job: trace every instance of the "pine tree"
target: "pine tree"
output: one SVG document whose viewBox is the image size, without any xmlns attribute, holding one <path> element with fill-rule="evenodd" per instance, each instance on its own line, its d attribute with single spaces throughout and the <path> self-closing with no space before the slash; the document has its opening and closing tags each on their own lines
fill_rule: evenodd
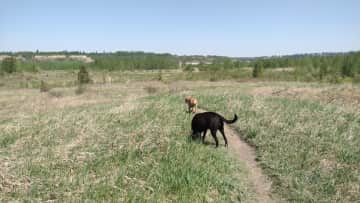
<svg viewBox="0 0 360 203">
<path fill-rule="evenodd" d="M 256 78 L 260 76 L 261 76 L 263 69 L 263 65 L 262 61 L 257 61 L 254 66 L 254 68 L 252 74 L 253 77 Z"/>
</svg>

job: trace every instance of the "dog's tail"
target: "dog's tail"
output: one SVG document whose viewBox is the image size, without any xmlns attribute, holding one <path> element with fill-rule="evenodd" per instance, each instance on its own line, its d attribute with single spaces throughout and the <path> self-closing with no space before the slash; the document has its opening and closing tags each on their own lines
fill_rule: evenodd
<svg viewBox="0 0 360 203">
<path fill-rule="evenodd" d="M 232 120 L 228 120 L 224 118 L 223 117 L 223 121 L 227 123 L 227 124 L 231 124 L 236 122 L 238 118 L 239 117 L 235 114 L 234 113 L 234 118 Z"/>
</svg>

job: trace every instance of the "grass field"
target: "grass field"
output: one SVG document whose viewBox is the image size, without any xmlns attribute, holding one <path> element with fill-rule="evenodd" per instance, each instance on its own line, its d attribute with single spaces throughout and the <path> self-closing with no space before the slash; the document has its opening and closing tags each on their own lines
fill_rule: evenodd
<svg viewBox="0 0 360 203">
<path fill-rule="evenodd" d="M 360 134 L 359 87 L 354 88 L 343 86 L 327 86 L 284 83 L 282 84 L 263 84 L 259 87 L 255 84 L 246 84 L 242 87 L 221 87 L 217 89 L 196 91 L 196 94 L 208 110 L 220 112 L 226 115 L 230 115 L 234 112 L 239 113 L 240 121 L 235 124 L 236 129 L 243 138 L 256 147 L 258 159 L 266 173 L 272 178 L 274 191 L 280 194 L 289 201 L 302 202 L 357 202 L 360 198 L 360 147 Z"/>
<path fill-rule="evenodd" d="M 198 81 L 160 82 L 150 81 L 141 83 L 140 79 L 127 82 L 89 85 L 83 94 L 75 94 L 75 86 L 56 88 L 41 94 L 38 89 L 11 89 L 6 83 L 0 90 L 0 201 L 45 201 L 49 200 L 64 201 L 142 201 L 211 202 L 256 202 L 257 195 L 253 183 L 248 179 L 250 169 L 242 162 L 229 155 L 230 151 L 222 145 L 216 151 L 212 145 L 203 145 L 198 141 L 189 140 L 191 118 L 185 112 L 184 95 L 195 95 L 199 100 L 201 108 L 216 111 L 229 118 L 236 112 L 240 120 L 233 126 L 240 136 L 255 147 L 259 163 L 272 182 L 272 192 L 282 199 L 292 202 L 356 202 L 360 197 L 360 162 L 359 158 L 360 134 L 360 86 L 274 82 Z M 156 77 L 158 73 L 154 73 L 142 77 Z M 214 143 L 209 135 L 207 143 Z"/>
<path fill-rule="evenodd" d="M 184 111 L 183 100 L 181 96 L 161 93 L 161 84 L 152 84 L 162 96 L 148 95 L 146 88 L 139 88 L 140 84 L 126 85 L 91 86 L 83 95 L 77 96 L 73 94 L 74 89 L 58 89 L 62 96 L 58 97 L 32 90 L 1 91 L 2 104 L 7 109 L 2 109 L 0 120 L 0 139 L 1 201 L 21 200 L 36 201 L 56 200 L 61 201 L 77 201 L 81 200 L 104 201 L 177 201 L 185 202 L 220 201 L 251 201 L 254 195 L 252 184 L 246 179 L 247 169 L 227 156 L 226 149 L 215 150 L 188 139 L 190 118 Z"/>
<path fill-rule="evenodd" d="M 105 71 L 89 69 L 91 79 L 93 84 L 116 83 L 141 82 L 142 81 L 161 81 L 166 83 L 170 83 L 176 81 L 181 81 L 185 80 L 190 81 L 209 81 L 234 80 L 249 80 L 251 73 L 251 69 L 236 69 L 222 70 L 220 75 L 219 71 L 185 72 L 179 69 L 165 70 L 149 70 L 127 71 Z M 43 70 L 37 73 L 27 72 L 19 72 L 7 75 L 0 75 L 0 88 L 39 88 L 41 81 L 44 81 L 52 87 L 71 87 L 76 85 L 78 69 L 73 70 L 57 70 L 45 71 Z"/>
</svg>

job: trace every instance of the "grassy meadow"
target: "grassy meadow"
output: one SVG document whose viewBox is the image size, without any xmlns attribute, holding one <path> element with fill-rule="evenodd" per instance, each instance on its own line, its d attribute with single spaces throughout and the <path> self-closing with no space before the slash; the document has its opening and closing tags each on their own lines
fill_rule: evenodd
<svg viewBox="0 0 360 203">
<path fill-rule="evenodd" d="M 150 71 L 90 71 L 93 83 L 85 86 L 81 92 L 77 91 L 75 71 L 43 71 L 36 73 L 16 73 L 0 77 L 0 201 L 45 201 L 74 202 L 83 201 L 148 202 L 257 202 L 256 189 L 248 177 L 251 170 L 240 160 L 230 156 L 230 151 L 222 145 L 215 150 L 211 136 L 207 136 L 208 146 L 189 139 L 191 116 L 185 113 L 186 107 L 183 101 L 184 95 L 193 95 L 199 99 L 200 108 L 218 112 L 230 119 L 235 112 L 240 120 L 232 126 L 243 140 L 254 146 L 260 166 L 272 182 L 271 192 L 278 197 L 275 201 L 304 202 L 356 202 L 360 197 L 360 162 L 359 158 L 360 134 L 360 87 L 356 85 L 334 85 L 313 83 L 256 81 L 246 79 L 251 70 L 237 74 L 230 71 L 220 72 L 182 72 L 174 70 Z M 40 80 L 45 80 L 51 87 L 49 91 L 39 92 Z M 106 76 L 112 77 L 110 83 Z"/>
<path fill-rule="evenodd" d="M 161 201 L 195 202 L 214 201 L 226 202 L 233 201 L 251 202 L 254 197 L 254 190 L 251 182 L 247 181 L 247 169 L 227 156 L 226 149 L 214 150 L 214 147 L 203 146 L 197 142 L 189 140 L 190 117 L 185 112 L 182 96 L 178 94 L 170 94 L 162 83 L 145 84 L 137 83 L 126 85 L 88 85 L 86 92 L 76 96 L 74 88 L 55 89 L 61 96 L 55 97 L 49 92 L 43 93 L 30 89 L 21 89 L 13 91 L 1 90 L 1 102 L 2 108 L 0 114 L 0 157 L 1 183 L 0 193 L 1 201 L 45 201 L 49 200 L 64 201 L 122 201 L 126 202 Z M 171 92 L 178 91 L 174 87 Z"/>
<path fill-rule="evenodd" d="M 258 160 L 266 173 L 273 181 L 273 190 L 281 195 L 290 202 L 357 202 L 360 198 L 360 147 L 360 92 L 359 87 L 294 84 L 288 83 L 270 84 L 245 84 L 241 86 L 221 87 L 209 90 L 200 90 L 195 93 L 203 105 L 209 110 L 220 112 L 227 115 L 237 112 L 241 121 L 234 124 L 241 137 L 256 148 Z"/>
</svg>

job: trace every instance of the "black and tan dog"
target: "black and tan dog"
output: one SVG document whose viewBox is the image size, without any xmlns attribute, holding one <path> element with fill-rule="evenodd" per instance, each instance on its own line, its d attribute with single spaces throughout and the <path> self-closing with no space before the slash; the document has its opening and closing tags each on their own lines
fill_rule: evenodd
<svg viewBox="0 0 360 203">
<path fill-rule="evenodd" d="M 218 129 L 221 133 L 223 137 L 225 142 L 225 146 L 228 146 L 227 140 L 224 131 L 224 122 L 228 124 L 230 124 L 236 122 L 238 118 L 236 114 L 234 115 L 234 119 L 230 120 L 225 119 L 224 117 L 214 112 L 203 112 L 205 113 L 200 113 L 195 115 L 192 120 L 192 138 L 195 139 L 203 132 L 202 141 L 204 143 L 207 130 L 209 129 L 216 143 L 216 147 L 218 147 L 219 143 L 217 138 L 216 135 Z"/>
</svg>

